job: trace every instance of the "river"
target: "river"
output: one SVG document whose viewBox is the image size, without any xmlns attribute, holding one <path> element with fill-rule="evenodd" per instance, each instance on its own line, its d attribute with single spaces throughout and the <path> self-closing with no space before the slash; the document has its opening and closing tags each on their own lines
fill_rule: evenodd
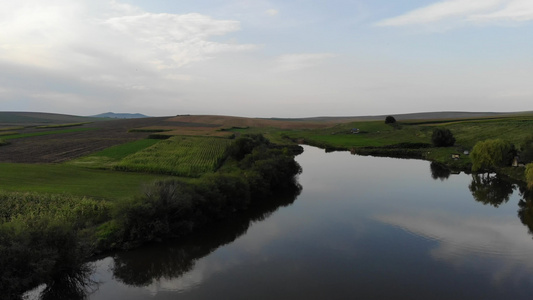
<svg viewBox="0 0 533 300">
<path fill-rule="evenodd" d="M 296 158 L 304 169 L 298 180 L 303 188 L 297 197 L 282 198 L 277 203 L 180 241 L 160 243 L 132 251 L 119 253 L 94 261 L 88 300 L 127 299 L 427 299 L 530 299 L 533 294 L 533 240 L 528 228 L 533 220 L 532 197 L 514 185 L 494 176 L 474 176 L 466 174 L 451 174 L 426 161 L 356 156 L 346 152 L 325 153 L 322 149 L 305 146 L 305 152 Z"/>
</svg>

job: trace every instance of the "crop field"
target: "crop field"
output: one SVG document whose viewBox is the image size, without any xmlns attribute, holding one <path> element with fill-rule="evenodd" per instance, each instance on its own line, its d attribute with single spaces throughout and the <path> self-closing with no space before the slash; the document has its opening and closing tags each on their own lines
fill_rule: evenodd
<svg viewBox="0 0 533 300">
<path fill-rule="evenodd" d="M 144 139 L 110 147 L 103 150 L 81 158 L 68 162 L 70 164 L 84 167 L 95 168 L 111 168 L 114 166 L 124 158 L 137 152 L 154 145 L 162 141 L 155 139 Z"/>
<path fill-rule="evenodd" d="M 17 223 L 22 227 L 31 226 L 31 224 L 42 224 L 34 221 L 45 218 L 57 222 L 78 224 L 97 223 L 105 220 L 108 216 L 110 209 L 108 201 L 89 199 L 84 197 L 65 195 L 42 194 L 26 192 L 22 193 L 0 192 L 0 201 L 2 204 L 0 207 L 0 224 L 11 223 Z"/>
<path fill-rule="evenodd" d="M 16 132 L 9 134 L 10 135 L 4 134 L 2 135 L 2 139 L 7 140 L 22 138 L 47 135 L 52 135 L 66 133 L 78 132 L 83 131 L 92 130 L 92 128 L 76 128 L 74 129 L 55 130 L 51 131 L 32 132 L 30 133 L 20 133 Z"/>
<path fill-rule="evenodd" d="M 233 140 L 213 137 L 192 137 L 176 136 L 158 143 L 150 147 L 122 159 L 116 166 L 117 170 L 156 173 L 188 177 L 198 177 L 206 173 L 215 171 L 225 156 L 226 150 Z"/>
<path fill-rule="evenodd" d="M 332 127 L 339 122 L 325 121 L 312 121 L 293 119 L 294 120 L 248 118 L 240 117 L 222 116 L 204 115 L 194 116 L 186 115 L 173 117 L 168 119 L 163 123 L 157 126 L 135 128 L 134 131 L 159 132 L 155 135 L 166 136 L 201 136 L 224 137 L 232 136 L 235 129 L 256 129 L 261 128 L 263 132 L 267 128 L 291 130 L 292 129 L 315 129 Z"/>
<path fill-rule="evenodd" d="M 68 161 L 81 157 L 86 156 L 109 147 L 147 138 L 150 133 L 144 132 L 129 132 L 130 129 L 137 127 L 152 126 L 163 122 L 168 118 L 146 118 L 144 119 L 123 119 L 100 121 L 88 124 L 83 124 L 78 127 L 52 130 L 48 128 L 23 127 L 22 130 L 17 130 L 18 134 L 2 135 L 0 139 L 10 143 L 6 145 L 0 145 L 0 162 L 27 163 L 56 163 Z M 58 117 L 57 120 L 64 120 Z"/>
</svg>

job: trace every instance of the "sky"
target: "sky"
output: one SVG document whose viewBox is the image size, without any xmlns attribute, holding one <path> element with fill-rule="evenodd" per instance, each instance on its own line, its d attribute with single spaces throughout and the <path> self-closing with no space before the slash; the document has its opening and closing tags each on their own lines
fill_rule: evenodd
<svg viewBox="0 0 533 300">
<path fill-rule="evenodd" d="M 438 111 L 512 112 L 533 110 L 533 0 L 527 0 L 350 0 L 115 0 L 0 0 L 0 111 L 34 111 L 81 115 L 92 115 L 105 112 L 138 113 L 154 116 L 169 116 L 183 114 L 210 114 L 252 117 L 293 117 L 378 115 Z"/>
</svg>

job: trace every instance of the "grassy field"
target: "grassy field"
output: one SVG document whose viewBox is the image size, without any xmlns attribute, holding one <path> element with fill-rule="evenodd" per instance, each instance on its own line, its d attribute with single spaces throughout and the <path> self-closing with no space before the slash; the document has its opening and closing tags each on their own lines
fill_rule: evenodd
<svg viewBox="0 0 533 300">
<path fill-rule="evenodd" d="M 328 128 L 302 129 L 293 129 L 289 130 L 269 128 L 248 128 L 234 129 L 233 131 L 240 133 L 263 133 L 272 140 L 288 142 L 290 140 L 329 149 L 357 150 L 356 153 L 368 153 L 395 156 L 402 156 L 401 148 L 410 148 L 402 151 L 408 156 L 418 157 L 446 164 L 453 167 L 468 169 L 471 162 L 469 156 L 462 153 L 466 150 L 470 150 L 479 141 L 498 138 L 504 139 L 518 146 L 525 138 L 533 133 L 533 116 L 521 116 L 512 117 L 492 117 L 459 119 L 425 120 L 402 121 L 392 125 L 385 124 L 384 121 L 370 121 L 342 123 Z M 413 149 L 408 145 L 425 144 L 431 144 L 432 131 L 437 127 L 450 129 L 456 139 L 455 147 L 437 148 L 427 148 Z M 358 134 L 351 133 L 354 128 L 360 129 Z M 459 158 L 453 159 L 451 154 L 460 154 Z"/>
<path fill-rule="evenodd" d="M 74 160 L 68 163 L 73 165 L 91 168 L 111 168 L 123 159 L 130 155 L 154 145 L 161 141 L 156 139 L 143 139 L 111 147 L 84 157 Z"/>
<path fill-rule="evenodd" d="M 198 177 L 208 172 L 213 172 L 220 164 L 225 155 L 226 150 L 233 140 L 213 137 L 190 137 L 176 136 L 158 143 L 150 147 L 122 159 L 116 166 L 117 169 L 128 171 L 158 173 L 189 177 Z"/>
<path fill-rule="evenodd" d="M 131 197 L 138 195 L 142 190 L 143 185 L 159 179 L 167 178 L 168 176 L 99 170 L 83 168 L 62 164 L 20 164 L 2 163 L 0 166 L 0 174 L 1 190 L 9 192 L 34 192 L 52 194 L 67 194 L 113 200 Z"/>
</svg>

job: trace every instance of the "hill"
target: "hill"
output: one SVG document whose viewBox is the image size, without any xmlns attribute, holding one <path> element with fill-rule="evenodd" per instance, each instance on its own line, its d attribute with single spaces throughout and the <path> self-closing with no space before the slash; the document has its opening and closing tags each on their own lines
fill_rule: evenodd
<svg viewBox="0 0 533 300">
<path fill-rule="evenodd" d="M 0 112 L 0 126 L 22 125 L 28 126 L 32 125 L 55 124 L 74 123 L 89 122 L 97 120 L 91 117 L 86 117 L 70 115 L 58 114 L 51 113 L 31 112 Z"/>
<path fill-rule="evenodd" d="M 150 117 L 139 113 L 133 113 L 135 114 L 129 113 L 118 113 L 108 112 L 100 114 L 92 116 L 89 117 L 100 118 L 105 118 L 124 119 L 142 118 L 146 118 Z"/>
<path fill-rule="evenodd" d="M 451 119 L 461 119 L 482 118 L 499 117 L 512 116 L 529 115 L 533 114 L 533 111 L 517 112 L 471 112 L 449 111 L 442 112 L 423 112 L 419 113 L 397 114 L 362 116 L 343 116 L 335 117 L 325 116 L 293 119 L 287 118 L 270 118 L 273 120 L 287 120 L 285 121 L 294 120 L 312 122 L 337 122 L 341 123 L 345 122 L 366 121 L 374 121 L 383 120 L 389 115 L 394 116 L 396 120 L 400 121 L 409 120 L 428 120 Z"/>
</svg>

